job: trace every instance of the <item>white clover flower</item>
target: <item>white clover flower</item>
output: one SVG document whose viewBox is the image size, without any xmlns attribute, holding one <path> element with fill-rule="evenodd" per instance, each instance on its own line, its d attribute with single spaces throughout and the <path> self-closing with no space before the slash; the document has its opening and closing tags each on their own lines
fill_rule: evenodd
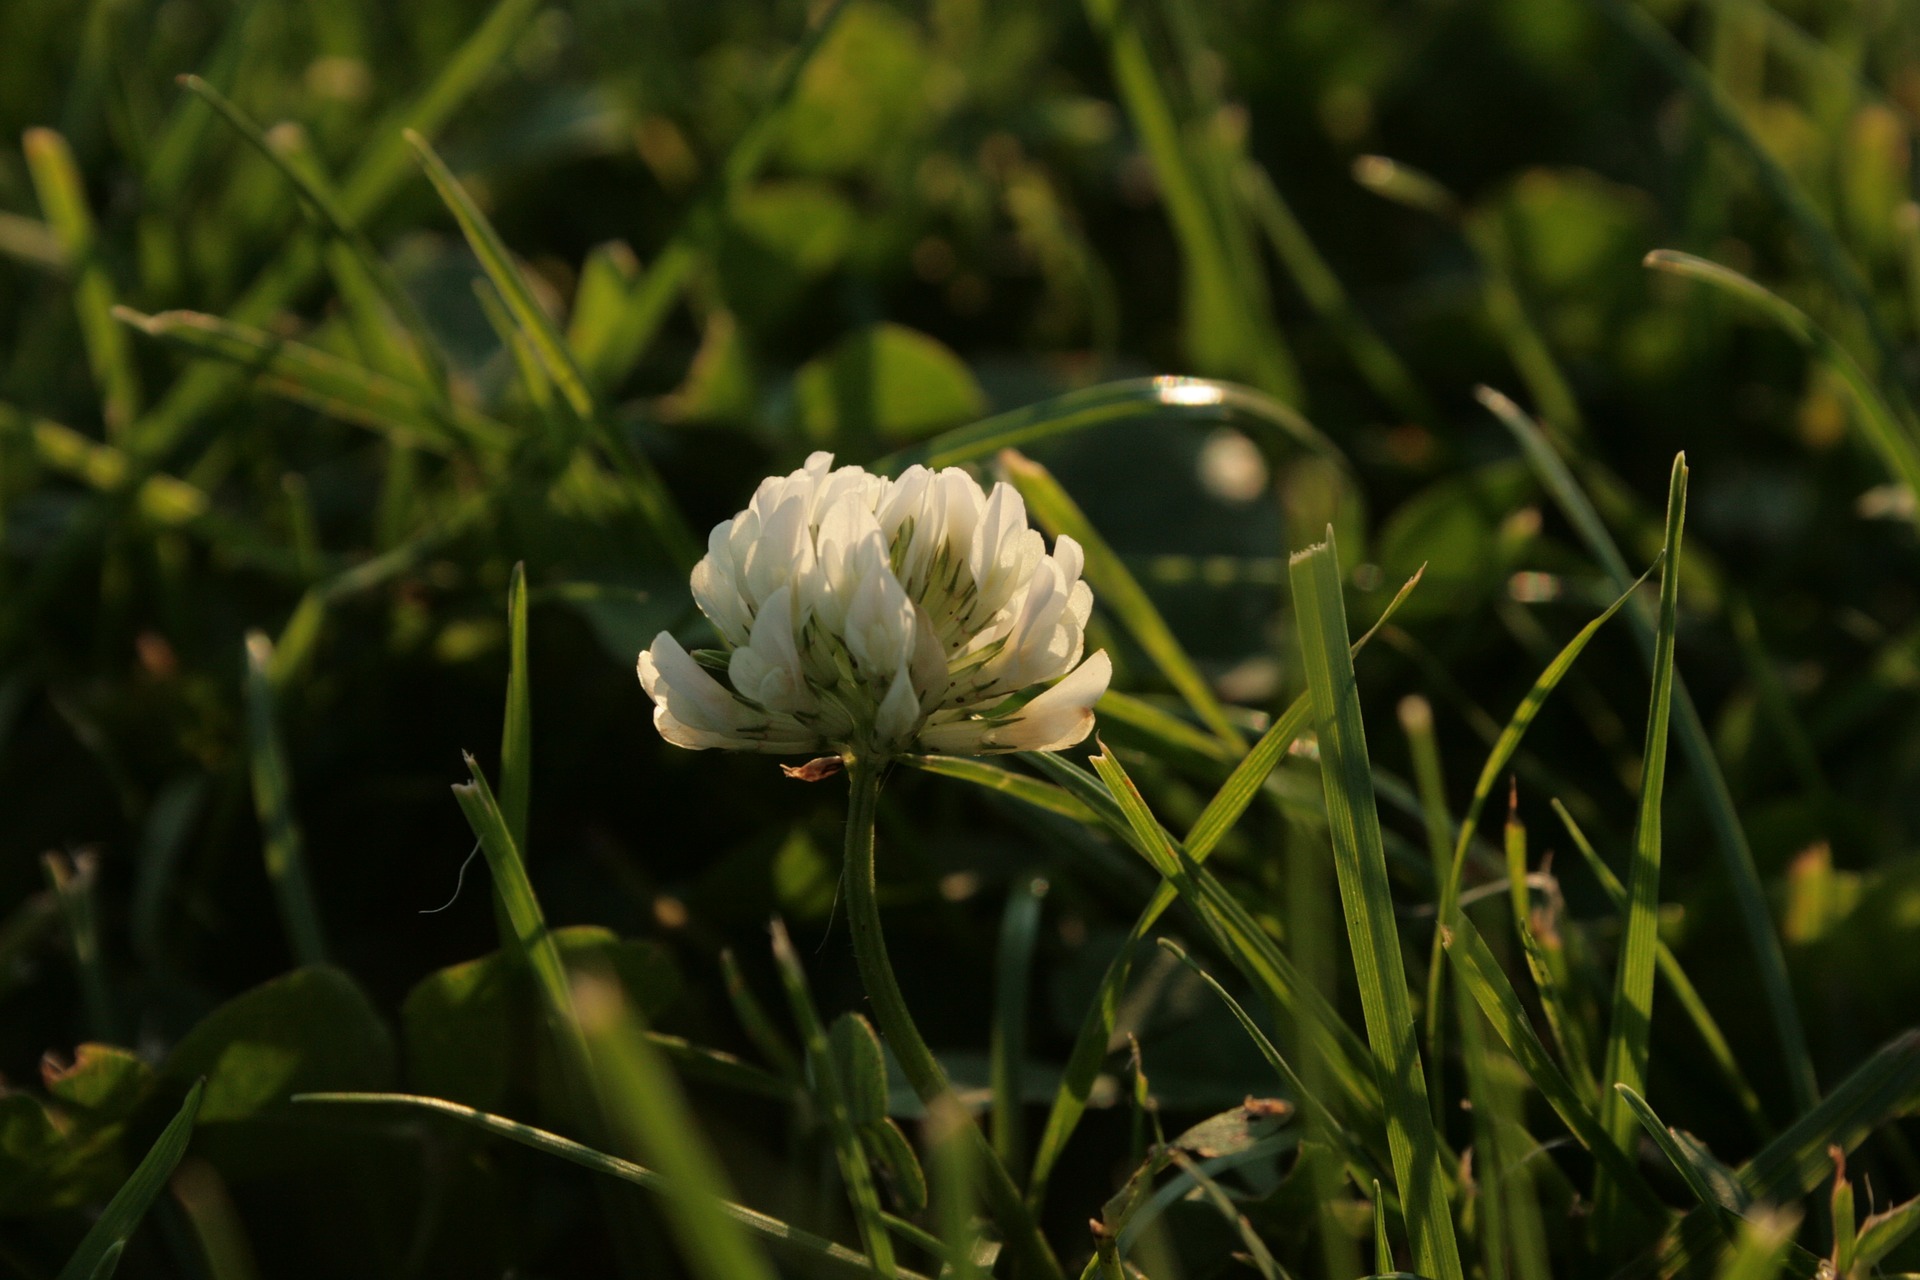
<svg viewBox="0 0 1920 1280">
<path fill-rule="evenodd" d="M 1050 555 L 1015 489 L 1001 482 L 988 495 L 964 470 L 911 468 L 893 481 L 853 466 L 832 468 L 832 454 L 817 451 L 798 472 L 763 481 L 746 509 L 714 529 L 690 580 L 695 600 L 723 638 L 726 650 L 689 652 L 665 631 L 638 658 L 638 672 L 662 737 L 680 747 L 888 757 L 907 752 L 976 754 L 1065 748 L 1086 738 L 1112 671 L 1104 651 L 1081 660 L 1092 591 L 1080 578 L 1084 556 L 1078 544 L 1062 535 Z"/>
</svg>

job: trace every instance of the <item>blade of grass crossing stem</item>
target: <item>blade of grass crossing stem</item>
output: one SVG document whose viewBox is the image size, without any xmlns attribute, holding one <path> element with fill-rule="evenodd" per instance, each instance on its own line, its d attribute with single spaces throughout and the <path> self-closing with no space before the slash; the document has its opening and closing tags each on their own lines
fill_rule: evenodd
<svg viewBox="0 0 1920 1280">
<path fill-rule="evenodd" d="M 869 1160 L 855 1127 L 844 1082 L 840 1078 L 827 1035 L 807 988 L 805 973 L 784 926 L 776 919 L 771 926 L 773 952 L 794 1020 L 800 1031 L 811 1078 L 811 1091 L 826 1118 L 845 1188 L 864 1244 L 878 1274 L 891 1277 L 896 1271 L 896 1263 Z"/>
<path fill-rule="evenodd" d="M 1027 1052 L 1027 1027 L 1033 960 L 1048 881 L 1032 877 L 1015 885 L 1009 895 L 1003 915 L 994 973 L 994 1018 L 990 1040 L 991 1132 L 993 1147 L 1010 1173 L 1025 1168 L 1025 1137 L 1023 1127 L 1023 1090 Z"/>
<path fill-rule="evenodd" d="M 1796 1110 L 1804 1113 L 1818 1098 L 1817 1080 L 1766 891 L 1705 726 L 1689 694 L 1684 678 L 1674 675 L 1674 732 L 1688 764 L 1732 890 L 1734 901 L 1752 952 L 1757 977 L 1784 1060 Z M 1536 474 L 1593 556 L 1624 591 L 1632 580 L 1622 556 L 1582 489 L 1541 428 L 1504 395 L 1482 386 L 1476 396 L 1516 436 Z M 1627 611 L 1651 670 L 1655 647 L 1655 620 L 1637 603 Z"/>
<path fill-rule="evenodd" d="M 1636 1092 L 1644 1090 L 1649 1053 L 1662 854 L 1662 816 L 1673 680 L 1674 648 L 1688 472 L 1684 454 L 1676 456 L 1671 473 L 1651 695 L 1642 757 L 1641 790 L 1627 890 L 1626 915 L 1616 968 L 1602 1079 L 1608 1086 L 1625 1085 Z M 1621 1091 L 1609 1087 L 1601 1096 L 1601 1118 L 1610 1135 L 1623 1144 L 1630 1139 L 1635 1121 Z M 1619 1198 L 1610 1178 L 1600 1175 L 1595 1182 L 1596 1222 L 1603 1233 L 1616 1222 Z"/>
<path fill-rule="evenodd" d="M 1656 960 L 1659 974 L 1692 1023 L 1731 1092 L 1737 1098 L 1761 1137 L 1770 1136 L 1772 1128 L 1751 1085 L 1719 1026 L 1671 949 L 1662 941 L 1657 945 Z M 1581 857 L 1607 896 L 1615 911 L 1625 913 L 1626 889 L 1603 860 L 1563 804 L 1556 798 L 1551 803 Z"/>
<path fill-rule="evenodd" d="M 531 731 L 532 719 L 528 647 L 528 609 L 525 564 L 518 561 L 511 572 L 508 601 L 509 669 L 501 750 L 501 784 L 499 798 L 503 819 L 517 849 L 526 850 L 532 781 Z"/>
<path fill-rule="evenodd" d="M 60 1272 L 57 1280 L 105 1280 L 113 1274 L 124 1248 L 153 1201 L 165 1188 L 169 1178 L 189 1146 L 206 1082 L 196 1080 L 175 1116 L 87 1232 L 74 1254 Z"/>
<path fill-rule="evenodd" d="M 1916 439 L 1910 418 L 1903 421 L 1847 348 L 1801 310 L 1748 277 L 1725 266 L 1689 254 L 1668 250 L 1656 250 L 1646 256 L 1645 266 L 1705 283 L 1753 306 L 1791 336 L 1844 385 L 1856 406 L 1855 420 L 1870 446 L 1878 453 L 1892 476 L 1920 499 L 1920 440 Z"/>
<path fill-rule="evenodd" d="M 562 1136 L 448 1100 L 425 1096 L 390 1093 L 314 1093 L 294 1095 L 294 1102 L 402 1107 L 439 1114 L 471 1127 L 510 1140 L 585 1168 L 663 1194 L 672 1192 L 672 1179 L 660 1172 L 602 1152 Z M 851 1280 L 874 1275 L 872 1261 L 865 1256 L 735 1202 L 717 1202 L 717 1211 L 802 1265 Z M 913 1272 L 900 1271 L 901 1280 L 927 1280 Z"/>
<path fill-rule="evenodd" d="M 110 438 L 119 438 L 132 424 L 140 412 L 140 387 L 124 330 L 114 321 L 115 287 L 99 252 L 97 229 L 86 199 L 84 182 L 65 139 L 51 128 L 32 128 L 23 135 L 23 153 L 46 221 L 58 240 L 74 277 L 74 299 L 88 360 L 102 398 L 103 414 Z"/>
<path fill-rule="evenodd" d="M 1255 259 L 1251 249 L 1249 233 L 1237 207 L 1211 207 L 1203 178 L 1196 170 L 1196 140 L 1184 135 L 1139 24 L 1146 7 L 1115 0 L 1084 0 L 1088 18 L 1106 44 L 1116 86 L 1151 161 L 1183 257 L 1185 347 L 1194 362 L 1243 377 L 1283 400 L 1296 403 L 1301 397 L 1300 378 L 1273 318 L 1263 272 L 1235 268 Z"/>
<path fill-rule="evenodd" d="M 1051 1170 L 1081 1118 L 1111 1043 L 1120 997 L 1130 977 L 1138 943 L 1178 895 L 1173 885 L 1163 882 L 1135 922 L 1129 940 L 1109 964 L 1078 1033 L 1038 1145 L 1029 1182 L 1029 1202 L 1037 1206 L 1042 1200 Z M 1186 844 L 1188 855 L 1197 864 L 1202 863 L 1221 839 L 1232 829 L 1312 718 L 1309 697 L 1303 694 L 1279 717 L 1229 775 L 1191 828 Z M 1354 644 L 1356 655 L 1390 619 L 1423 577 L 1424 565 L 1396 593 L 1372 628 Z M 1050 788 L 1048 800 L 1057 795 L 1076 808 L 1065 816 L 1101 819 L 1071 792 Z M 1035 760 L 1050 770 L 1063 762 Z M 965 776 L 945 767 L 939 770 Z"/>
<path fill-rule="evenodd" d="M 1021 495 L 1034 519 L 1052 536 L 1071 536 L 1085 552 L 1085 576 L 1103 607 L 1119 620 L 1202 721 L 1221 741 L 1237 753 L 1245 750 L 1245 742 L 1215 694 L 1173 634 L 1148 595 L 1047 469 L 1011 449 L 998 454 L 998 469 Z"/>
<path fill-rule="evenodd" d="M 1588 1100 L 1577 1092 L 1535 1033 L 1525 1009 L 1480 933 L 1463 914 L 1446 931 L 1448 950 L 1462 982 L 1497 1035 L 1515 1057 L 1539 1093 L 1600 1167 L 1608 1169 L 1650 1221 L 1660 1221 L 1666 1210 L 1639 1174 L 1631 1156 L 1607 1133 Z"/>
<path fill-rule="evenodd" d="M 264 858 L 291 951 L 300 966 L 327 963 L 327 949 L 321 919 L 306 868 L 303 835 L 292 809 L 291 779 L 277 717 L 277 703 L 271 673 L 273 644 L 263 632 L 253 631 L 246 636 L 246 693 L 250 780 L 262 837 Z"/>
<path fill-rule="evenodd" d="M 1406 986 L 1352 662 L 1336 551 L 1329 528 L 1328 541 L 1292 557 L 1296 625 L 1313 706 L 1335 863 L 1375 1070 L 1385 1110 L 1388 1140 L 1417 1270 L 1438 1280 L 1460 1280 L 1463 1276 Z"/>
</svg>

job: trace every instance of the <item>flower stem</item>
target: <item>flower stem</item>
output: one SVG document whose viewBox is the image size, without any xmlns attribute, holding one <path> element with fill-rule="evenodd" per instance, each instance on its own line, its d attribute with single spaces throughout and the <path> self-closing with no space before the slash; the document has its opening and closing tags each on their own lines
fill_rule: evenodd
<svg viewBox="0 0 1920 1280">
<path fill-rule="evenodd" d="M 878 1025 L 916 1094 L 931 1109 L 942 1100 L 964 1115 L 942 1068 L 919 1033 L 900 990 L 885 945 L 876 893 L 873 831 L 883 762 L 849 755 L 850 799 L 844 865 L 849 917 L 857 961 Z M 1061 1269 L 1011 1176 L 972 1119 L 964 1128 L 988 1207 L 1002 1228 L 1020 1273 L 1036 1280 L 1061 1280 Z"/>
</svg>

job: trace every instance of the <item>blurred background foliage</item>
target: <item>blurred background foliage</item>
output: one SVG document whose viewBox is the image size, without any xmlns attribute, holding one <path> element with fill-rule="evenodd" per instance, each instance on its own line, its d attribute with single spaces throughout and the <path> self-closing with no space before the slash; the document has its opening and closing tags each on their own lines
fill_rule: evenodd
<svg viewBox="0 0 1920 1280">
<path fill-rule="evenodd" d="M 1863 441 L 1843 382 L 1726 294 L 1641 267 L 1650 249 L 1683 249 L 1753 276 L 1836 336 L 1885 388 L 1920 379 L 1920 208 L 1913 203 L 1920 11 L 1897 3 L 1784 0 L 930 0 L 925 4 L 480 0 L 10 0 L 0 10 L 0 726 L 0 1273 L 50 1277 L 199 1074 L 211 1073 L 192 1155 L 125 1260 L 125 1275 L 581 1275 L 665 1246 L 647 1213 L 620 1244 L 580 1170 L 427 1126 L 290 1109 L 290 1091 L 405 1086 L 565 1129 L 566 1105 L 522 979 L 498 961 L 483 874 L 457 878 L 472 841 L 447 789 L 500 735 L 510 568 L 526 563 L 534 717 L 528 867 L 569 955 L 604 966 L 660 1031 L 760 1060 L 723 993 L 721 950 L 778 1006 L 765 922 L 786 918 L 828 1016 L 862 1002 L 835 900 L 842 793 L 783 780 L 768 759 L 678 752 L 658 742 L 630 664 L 661 627 L 692 628 L 684 578 L 703 531 L 816 447 L 865 463 L 985 416 L 1114 379 L 1177 372 L 1242 381 L 1298 409 L 1345 454 L 1345 471 L 1174 409 L 1032 446 L 1140 579 L 1213 686 L 1255 725 L 1298 690 L 1284 555 L 1336 519 L 1361 622 L 1423 563 L 1427 578 L 1360 668 L 1383 777 L 1408 772 L 1391 709 L 1410 691 L 1430 697 L 1456 787 L 1551 653 L 1614 594 L 1473 388 L 1500 387 L 1540 416 L 1640 569 L 1660 548 L 1663 478 L 1682 447 L 1694 473 L 1679 649 L 1771 890 L 1822 1078 L 1845 1071 L 1920 1008 L 1920 584 L 1911 498 Z M 1047 878 L 1029 1014 L 1030 1102 L 1045 1103 L 1095 983 L 1149 881 L 1091 834 L 941 779 L 900 771 L 882 799 L 880 872 L 907 995 L 959 1079 L 984 1088 L 1001 902 L 1034 874 Z M 1520 808 L 1549 847 L 1557 795 L 1621 866 L 1636 794 L 1646 677 L 1626 635 L 1600 636 L 1521 757 Z M 1778 1123 L 1788 1088 L 1696 801 L 1684 776 L 1669 804 L 1665 925 Z M 690 1068 L 694 1103 L 743 1200 L 842 1238 L 818 1117 Z M 1250 1044 L 1172 961 L 1150 967 L 1124 1014 L 1170 1123 L 1271 1088 Z M 1071 1257 L 1138 1140 L 1124 1106 L 1092 1115 L 1055 1178 L 1045 1217 Z M 1680 1033 L 1651 1082 L 1667 1113 L 1734 1154 L 1754 1140 Z M 401 135 L 422 133 L 516 258 L 525 297 L 505 296 Z M 1277 929 L 1287 874 L 1278 819 L 1237 828 L 1218 865 Z M 1168 820 L 1191 820 L 1219 776 L 1138 747 L 1109 733 Z M 1178 711 L 1147 656 L 1109 624 L 1123 689 Z M 1184 1274 L 1217 1274 L 1238 1240 L 1219 1220 L 1181 1247 Z M 1615 936 L 1599 890 L 1576 869 L 1564 892 L 1603 954 Z M 1912 1153 L 1892 1143 L 1875 1186 L 1916 1188 Z M 1409 931 L 1433 888 L 1402 860 Z M 1418 811 L 1389 809 L 1394 838 L 1419 849 Z M 1287 1222 L 1285 1185 L 1255 1211 Z"/>
</svg>

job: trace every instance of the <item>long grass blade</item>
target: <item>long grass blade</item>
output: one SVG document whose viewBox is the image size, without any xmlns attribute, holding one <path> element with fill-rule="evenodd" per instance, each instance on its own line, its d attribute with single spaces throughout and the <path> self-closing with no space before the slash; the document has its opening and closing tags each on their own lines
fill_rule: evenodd
<svg viewBox="0 0 1920 1280">
<path fill-rule="evenodd" d="M 294 1095 L 294 1102 L 404 1107 L 435 1113 L 583 1167 L 664 1194 L 672 1188 L 672 1179 L 661 1173 L 553 1133 L 442 1098 L 394 1093 L 309 1093 Z M 825 1275 L 871 1278 L 874 1273 L 872 1260 L 843 1246 L 738 1203 L 717 1202 L 717 1211 L 792 1259 L 796 1266 Z M 900 1280 L 928 1280 L 923 1276 L 901 1269 Z"/>
<path fill-rule="evenodd" d="M 270 673 L 274 658 L 272 641 L 261 631 L 252 631 L 246 638 L 246 691 L 250 781 L 263 841 L 264 857 L 295 963 L 305 966 L 327 964 L 328 947 L 306 865 L 303 834 L 293 811 L 290 773 L 278 722 L 277 701 Z"/>
<path fill-rule="evenodd" d="M 1418 1270 L 1439 1280 L 1460 1280 L 1463 1275 L 1406 985 L 1351 655 L 1337 558 L 1330 528 L 1327 542 L 1298 553 L 1292 561 L 1296 627 L 1313 706 L 1334 856 L 1375 1073 L 1382 1093 L 1395 1177 Z"/>
<path fill-rule="evenodd" d="M 116 1269 L 123 1250 L 153 1201 L 160 1195 L 190 1143 L 205 1086 L 204 1079 L 193 1084 L 179 1110 L 86 1234 L 59 1274 L 58 1280 L 107 1280 Z"/>
<path fill-rule="evenodd" d="M 1796 1109 L 1805 1112 L 1818 1098 L 1817 1078 L 1764 885 L 1709 736 L 1682 678 L 1675 674 L 1673 690 L 1673 729 L 1686 760 L 1726 872 L 1733 900 L 1754 958 L 1755 974 L 1784 1059 Z M 1519 441 L 1532 468 L 1593 557 L 1624 592 L 1633 579 L 1620 552 L 1595 509 L 1543 431 L 1507 397 L 1482 386 L 1477 397 Z M 1637 604 L 1627 612 L 1651 671 L 1655 655 L 1657 626 L 1653 614 Z"/>
<path fill-rule="evenodd" d="M 1628 878 L 1625 924 L 1617 965 L 1603 1069 L 1605 1083 L 1643 1091 L 1649 1055 L 1662 852 L 1662 816 L 1673 683 L 1674 648 L 1688 472 L 1683 453 L 1676 457 L 1671 474 L 1650 707 L 1642 759 L 1641 797 L 1635 826 L 1634 853 Z M 1616 1087 L 1601 1094 L 1601 1117 L 1609 1133 L 1623 1143 L 1630 1137 L 1634 1121 L 1623 1092 Z M 1609 1180 L 1601 1176 L 1595 1187 L 1596 1210 L 1603 1232 L 1612 1223 L 1618 1200 Z"/>
<path fill-rule="evenodd" d="M 528 606 L 525 564 L 519 561 L 512 570 L 508 598 L 508 632 L 509 670 L 501 750 L 500 808 L 516 849 L 528 849 L 528 820 L 532 790 L 531 699 L 528 653 Z"/>
<path fill-rule="evenodd" d="M 1027 1028 L 1032 972 L 1044 900 L 1049 887 L 1045 879 L 1031 878 L 1017 883 L 1009 894 L 1003 914 L 994 974 L 994 1017 L 989 1047 L 989 1075 L 992 1097 L 990 1130 L 994 1148 L 1009 1171 L 1017 1175 L 1026 1165 L 1023 1086 L 1027 1060 Z"/>
<path fill-rule="evenodd" d="M 113 318 L 117 290 L 101 257 L 96 224 L 86 200 L 84 182 L 66 139 L 50 128 L 28 129 L 23 138 L 23 152 L 46 222 L 58 241 L 69 270 L 74 273 L 75 302 L 88 361 L 102 398 L 103 414 L 110 438 L 122 437 L 140 413 L 140 387 L 126 335 Z"/>
</svg>

